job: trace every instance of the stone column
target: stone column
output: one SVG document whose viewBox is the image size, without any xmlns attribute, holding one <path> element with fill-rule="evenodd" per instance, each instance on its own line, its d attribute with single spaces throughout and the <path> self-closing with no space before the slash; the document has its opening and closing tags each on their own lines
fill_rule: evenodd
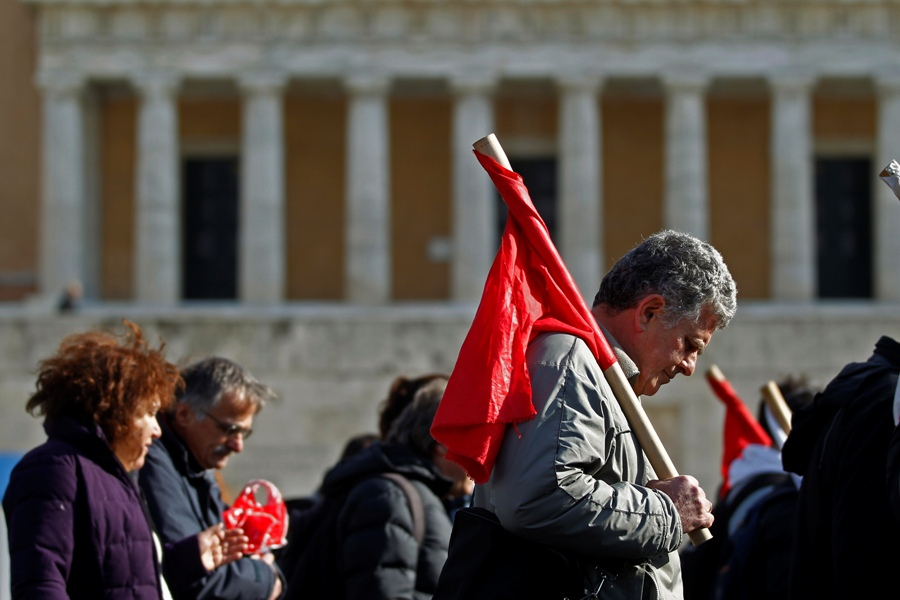
<svg viewBox="0 0 900 600">
<path fill-rule="evenodd" d="M 238 287 L 240 301 L 255 303 L 276 303 L 284 300 L 286 255 L 285 228 L 285 162 L 283 108 L 283 92 L 287 77 L 279 74 L 257 73 L 243 77 L 239 82 L 243 95 L 241 171 L 241 187 L 238 244 Z"/>
<path fill-rule="evenodd" d="M 806 74 L 778 73 L 769 80 L 772 92 L 770 151 L 772 186 L 770 220 L 770 256 L 771 272 L 770 295 L 773 300 L 812 300 L 817 294 L 815 215 L 815 202 L 813 184 L 811 109 L 810 92 L 814 79 Z"/>
<path fill-rule="evenodd" d="M 588 304 L 592 302 L 604 272 L 602 245 L 602 228 L 603 202 L 601 184 L 602 173 L 601 118 L 598 102 L 599 78 L 594 76 L 571 76 L 560 79 L 558 83 L 561 93 L 559 121 L 559 171 L 560 175 L 558 211 L 560 253 L 570 273 Z"/>
<path fill-rule="evenodd" d="M 177 302 L 181 296 L 181 275 L 182 271 L 178 121 L 178 110 L 175 96 L 179 82 L 177 77 L 168 73 L 149 73 L 138 77 L 134 83 L 140 94 L 137 134 L 136 222 L 135 229 L 136 235 L 134 285 L 136 301 L 168 304 Z"/>
<path fill-rule="evenodd" d="M 40 234 L 40 263 L 39 286 L 40 293 L 49 299 L 59 297 L 68 283 L 74 280 L 83 281 L 85 276 L 86 212 L 85 116 L 83 99 L 86 80 L 80 75 L 48 72 L 39 74 L 38 83 L 43 93 L 41 217 Z"/>
<path fill-rule="evenodd" d="M 387 99 L 389 79 L 373 75 L 358 75 L 348 79 L 345 83 L 350 94 L 348 113 L 347 139 L 345 257 L 345 296 L 348 301 L 358 303 L 384 303 L 391 298 L 391 232 L 389 158 L 389 121 Z"/>
<path fill-rule="evenodd" d="M 873 235 L 874 299 L 886 301 L 900 301 L 900 208 L 898 200 L 890 188 L 879 181 L 874 186 L 872 221 L 874 225 Z M 872 167 L 875 172 L 879 172 L 893 160 L 900 160 L 897 144 L 897 138 L 900 131 L 900 72 L 880 74 L 876 79 L 878 98 L 878 124 L 876 162 Z"/>
<path fill-rule="evenodd" d="M 708 161 L 705 92 L 709 80 L 704 74 L 684 72 L 667 75 L 663 81 L 666 93 L 665 146 L 665 180 L 664 227 L 692 234 L 703 240 L 709 240 L 708 171 Z"/>
<path fill-rule="evenodd" d="M 494 131 L 494 110 L 492 94 L 495 84 L 494 77 L 487 75 L 472 75 L 453 79 L 451 85 L 454 93 L 452 142 L 453 176 L 453 260 L 451 289 L 452 299 L 459 301 L 480 301 L 486 278 L 498 247 L 496 228 L 497 216 L 496 189 L 473 154 L 472 145 L 476 141 Z"/>
</svg>

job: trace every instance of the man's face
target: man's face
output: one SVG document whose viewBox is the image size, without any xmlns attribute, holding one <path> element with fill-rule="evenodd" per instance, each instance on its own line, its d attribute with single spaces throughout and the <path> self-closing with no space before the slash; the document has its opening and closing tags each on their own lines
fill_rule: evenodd
<svg viewBox="0 0 900 600">
<path fill-rule="evenodd" d="M 203 469 L 220 469 L 225 467 L 231 454 L 242 452 L 245 438 L 252 427 L 254 414 L 254 407 L 238 401 L 233 395 L 225 395 L 218 404 L 206 413 L 196 414 L 193 408 L 182 404 L 176 406 L 176 421 L 179 425 L 179 432 L 191 453 Z"/>
<path fill-rule="evenodd" d="M 716 328 L 717 320 L 704 309 L 698 322 L 687 320 L 677 323 L 671 327 L 666 327 L 661 317 L 664 304 L 660 298 L 660 302 L 642 304 L 636 317 L 638 334 L 635 338 L 635 346 L 629 354 L 636 363 L 640 373 L 634 385 L 636 395 L 650 396 L 656 393 L 661 386 L 669 382 L 679 373 L 689 377 L 695 370 L 698 358 L 708 344 Z"/>
</svg>

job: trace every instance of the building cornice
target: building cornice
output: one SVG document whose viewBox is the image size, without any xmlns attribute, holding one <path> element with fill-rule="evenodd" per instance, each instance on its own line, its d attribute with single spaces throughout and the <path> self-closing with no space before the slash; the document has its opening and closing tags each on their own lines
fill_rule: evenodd
<svg viewBox="0 0 900 600">
<path fill-rule="evenodd" d="M 156 67 L 181 69 L 189 76 L 219 76 L 260 67 L 303 76 L 339 75 L 347 71 L 378 67 L 390 76 L 451 75 L 478 56 L 477 64 L 487 64 L 502 77 L 553 77 L 561 64 L 583 71 L 608 74 L 655 75 L 673 65 L 694 65 L 713 76 L 724 72 L 738 76 L 757 76 L 795 64 L 812 70 L 861 74 L 900 65 L 900 32 L 892 25 L 900 21 L 900 1 L 894 0 L 345 0 L 21 0 L 38 11 L 41 69 L 62 70 L 82 67 L 93 75 L 116 77 L 122 69 Z"/>
</svg>

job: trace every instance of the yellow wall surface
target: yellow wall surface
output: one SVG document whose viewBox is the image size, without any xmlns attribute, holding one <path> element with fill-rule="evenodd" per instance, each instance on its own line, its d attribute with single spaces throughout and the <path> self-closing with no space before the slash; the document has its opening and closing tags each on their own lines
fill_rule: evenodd
<svg viewBox="0 0 900 600">
<path fill-rule="evenodd" d="M 877 108 L 875 99 L 871 97 L 852 97 L 846 98 L 836 97 L 818 96 L 814 99 L 813 114 L 813 128 L 816 139 L 868 139 L 873 140 L 877 132 Z"/>
<path fill-rule="evenodd" d="M 450 99 L 412 98 L 397 98 L 390 103 L 391 136 L 390 140 L 392 204 L 391 208 L 392 262 L 392 297 L 397 300 L 436 300 L 449 298 L 450 259 L 437 262 L 429 258 L 429 242 L 436 238 L 443 238 L 449 241 L 452 220 L 451 209 L 451 107 Z"/>
<path fill-rule="evenodd" d="M 346 104 L 343 98 L 289 95 L 285 104 L 287 264 L 287 297 L 291 300 L 339 300 L 343 298 L 345 159 Z"/>
<path fill-rule="evenodd" d="M 662 99 L 653 97 L 609 97 L 602 101 L 602 126 L 604 219 L 603 244 L 607 270 L 617 260 L 645 237 L 659 230 L 662 226 L 664 155 L 664 108 Z"/>
<path fill-rule="evenodd" d="M 537 140 L 555 142 L 557 129 L 557 98 L 552 94 L 547 93 L 525 94 L 506 93 L 499 95 L 495 103 L 495 114 L 496 132 L 499 140 L 510 138 Z"/>
<path fill-rule="evenodd" d="M 179 100 L 179 130 L 180 140 L 183 144 L 196 141 L 238 143 L 241 135 L 241 106 L 238 98 L 222 97 L 200 97 L 185 96 Z"/>
<path fill-rule="evenodd" d="M 119 96 L 101 98 L 100 122 L 101 220 L 100 294 L 102 299 L 113 300 L 125 300 L 133 297 L 133 268 L 135 212 L 135 145 L 137 103 L 134 96 Z"/>
<path fill-rule="evenodd" d="M 769 140 L 770 105 L 767 98 L 712 98 L 707 103 L 708 122 L 709 190 L 711 243 L 720 251 L 736 282 L 740 299 L 761 299 L 769 296 L 769 209 L 770 187 Z"/>
<path fill-rule="evenodd" d="M 32 10 L 16 0 L 0 1 L 0 212 L 0 301 L 20 299 L 36 290 L 38 263 L 38 230 L 40 198 L 40 96 L 34 84 L 34 74 L 36 58 L 35 41 L 35 20 Z"/>
</svg>

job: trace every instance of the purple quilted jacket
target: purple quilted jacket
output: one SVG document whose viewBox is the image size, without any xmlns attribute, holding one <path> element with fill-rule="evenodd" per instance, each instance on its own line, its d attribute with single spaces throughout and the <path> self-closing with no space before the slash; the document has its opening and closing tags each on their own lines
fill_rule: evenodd
<svg viewBox="0 0 900 600">
<path fill-rule="evenodd" d="M 8 527 L 12 594 L 14 600 L 60 599 L 157 600 L 161 598 L 159 567 L 155 556 L 151 530 L 136 486 L 112 452 L 97 425 L 87 427 L 69 418 L 60 418 L 44 425 L 48 441 L 27 453 L 13 469 L 3 502 Z"/>
</svg>

